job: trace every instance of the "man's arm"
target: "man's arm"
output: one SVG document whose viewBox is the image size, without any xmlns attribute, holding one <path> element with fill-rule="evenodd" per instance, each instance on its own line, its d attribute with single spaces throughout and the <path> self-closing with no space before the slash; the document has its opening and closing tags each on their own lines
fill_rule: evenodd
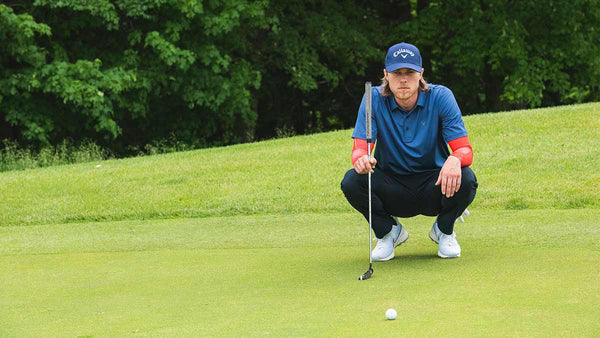
<svg viewBox="0 0 600 338">
<path fill-rule="evenodd" d="M 467 132 L 463 122 L 461 113 L 453 93 L 448 89 L 444 87 L 436 103 L 439 105 L 443 139 L 450 145 L 453 152 L 446 160 L 440 172 L 436 185 L 441 185 L 441 190 L 442 194 L 449 198 L 453 196 L 455 192 L 459 190 L 461 183 L 461 167 L 470 165 L 472 161 L 472 149 L 468 141 Z"/>
<path fill-rule="evenodd" d="M 461 167 L 471 165 L 473 158 L 473 152 L 467 136 L 465 136 L 450 141 L 448 142 L 453 152 L 446 160 L 441 170 L 435 185 L 441 185 L 441 190 L 442 194 L 449 198 L 453 196 L 460 188 L 461 182 Z"/>
<path fill-rule="evenodd" d="M 352 154 L 352 163 L 356 172 L 359 174 L 364 174 L 369 172 L 373 173 L 372 167 L 377 163 L 376 159 L 370 156 L 370 161 L 369 163 L 368 148 L 367 141 L 363 139 L 354 138 L 354 144 Z M 373 147 L 374 143 L 371 143 L 371 151 L 373 151 Z"/>
</svg>

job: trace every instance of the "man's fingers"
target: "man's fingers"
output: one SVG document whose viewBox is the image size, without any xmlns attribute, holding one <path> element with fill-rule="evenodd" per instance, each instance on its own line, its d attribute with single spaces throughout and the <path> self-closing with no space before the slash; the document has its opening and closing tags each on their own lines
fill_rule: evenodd
<svg viewBox="0 0 600 338">
<path fill-rule="evenodd" d="M 365 154 L 365 157 L 361 158 L 358 159 L 354 166 L 355 170 L 358 174 L 366 174 L 370 172 L 374 174 L 374 170 L 372 168 L 377 162 L 375 158 L 371 158 L 369 159 Z"/>
<path fill-rule="evenodd" d="M 446 196 L 449 198 L 452 197 L 454 185 L 453 182 L 453 178 L 449 177 L 447 180 L 446 192 Z"/>
<path fill-rule="evenodd" d="M 375 158 L 372 157 L 371 156 L 367 162 L 367 168 L 369 172 L 374 173 L 373 167 L 375 166 L 377 162 Z"/>
<path fill-rule="evenodd" d="M 454 194 L 456 186 L 456 178 L 451 177 L 447 177 L 446 189 L 444 193 L 448 199 L 449 198 L 452 197 Z"/>
<path fill-rule="evenodd" d="M 371 167 L 375 167 L 377 163 L 377 160 L 375 158 L 371 157 Z"/>
<path fill-rule="evenodd" d="M 364 173 L 368 173 L 370 171 L 369 164 L 369 160 L 368 156 L 364 156 L 361 162 L 362 166 L 362 172 Z"/>
<path fill-rule="evenodd" d="M 453 197 L 455 193 L 459 191 L 461 183 L 461 177 L 454 177 L 446 175 L 440 175 L 435 185 L 439 185 L 441 182 L 441 194 L 449 198 Z"/>
<path fill-rule="evenodd" d="M 369 172 L 369 166 L 367 161 L 362 161 L 361 164 L 361 173 L 365 174 Z"/>
<path fill-rule="evenodd" d="M 354 169 L 355 167 L 355 171 L 359 174 L 363 174 L 365 173 L 364 168 L 363 162 L 359 159 L 355 164 Z"/>
<path fill-rule="evenodd" d="M 460 188 L 461 182 L 461 178 L 460 174 L 456 175 L 457 174 L 452 174 L 447 172 L 442 169 L 435 184 L 435 186 L 441 185 L 441 194 L 449 198 L 453 196 Z"/>
<path fill-rule="evenodd" d="M 444 196 L 446 194 L 447 182 L 447 176 L 446 178 L 445 176 L 441 178 L 441 191 Z"/>
<path fill-rule="evenodd" d="M 454 185 L 453 183 L 452 197 L 459 189 L 460 185 L 460 178 L 456 177 L 458 178 L 454 178 L 453 181 Z"/>
</svg>

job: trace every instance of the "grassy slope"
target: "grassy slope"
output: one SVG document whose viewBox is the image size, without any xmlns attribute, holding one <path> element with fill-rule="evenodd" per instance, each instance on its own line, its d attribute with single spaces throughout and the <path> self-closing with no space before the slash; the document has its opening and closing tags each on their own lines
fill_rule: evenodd
<svg viewBox="0 0 600 338">
<path fill-rule="evenodd" d="M 132 159 L 104 161 L 98 169 L 95 163 L 91 163 L 1 174 L 0 185 L 4 201 L 0 205 L 0 226 L 107 220 L 144 219 L 308 212 L 346 212 L 351 211 L 339 188 L 339 182 L 350 165 L 351 130 L 219 148 Z M 481 184 L 473 208 L 510 209 L 573 208 L 600 207 L 600 151 L 600 104 L 581 105 L 465 117 L 475 151 L 474 169 Z"/>
<path fill-rule="evenodd" d="M 396 251 L 397 260 L 376 264 L 372 280 L 359 283 L 356 279 L 367 267 L 366 227 L 363 220 L 347 206 L 337 186 L 349 163 L 349 130 L 231 147 L 134 159 L 86 164 L 0 174 L 0 186 L 4 199 L 0 211 L 0 336 L 249 335 L 391 335 L 475 335 L 598 336 L 600 308 L 599 192 L 600 104 L 465 117 L 476 153 L 475 169 L 481 185 L 468 222 L 457 229 L 464 257 L 449 261 L 436 259 L 436 248 L 426 236 L 432 219 L 421 216 L 405 221 L 412 238 Z M 382 318 L 389 306 L 398 309 L 400 319 L 388 323 Z"/>
</svg>

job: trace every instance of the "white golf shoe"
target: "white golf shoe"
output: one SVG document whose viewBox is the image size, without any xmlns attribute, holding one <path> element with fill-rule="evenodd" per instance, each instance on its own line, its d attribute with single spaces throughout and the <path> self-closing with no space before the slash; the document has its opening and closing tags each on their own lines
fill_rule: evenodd
<svg viewBox="0 0 600 338">
<path fill-rule="evenodd" d="M 461 252 L 461 248 L 457 241 L 455 231 L 450 235 L 445 234 L 438 229 L 437 222 L 435 222 L 432 227 L 429 236 L 431 240 L 438 244 L 438 256 L 444 258 L 455 258 L 460 257 Z"/>
<path fill-rule="evenodd" d="M 392 226 L 392 230 L 382 238 L 378 240 L 376 247 L 372 250 L 372 261 L 387 261 L 394 258 L 394 248 L 399 245 L 403 243 L 407 240 L 409 236 L 407 231 L 397 221 L 397 225 Z"/>
</svg>

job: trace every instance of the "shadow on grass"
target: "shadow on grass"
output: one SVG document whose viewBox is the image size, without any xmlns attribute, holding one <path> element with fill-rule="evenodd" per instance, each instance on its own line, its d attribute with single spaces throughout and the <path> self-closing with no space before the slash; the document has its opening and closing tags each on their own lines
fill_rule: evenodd
<svg viewBox="0 0 600 338">
<path fill-rule="evenodd" d="M 430 266 L 430 265 L 443 260 L 436 255 L 436 252 L 431 254 L 416 254 L 398 255 L 393 259 L 389 261 L 380 262 L 374 261 L 373 266 L 374 270 L 391 268 L 396 269 L 400 267 L 406 267 L 412 269 L 416 267 L 423 266 Z M 368 267 L 368 256 L 365 264 L 366 267 Z M 353 260 L 353 263 L 357 263 L 357 261 Z"/>
<path fill-rule="evenodd" d="M 431 254 L 412 254 L 398 255 L 392 260 L 399 263 L 406 262 L 426 261 L 439 260 L 443 260 L 437 256 L 436 252 L 432 252 Z"/>
</svg>

